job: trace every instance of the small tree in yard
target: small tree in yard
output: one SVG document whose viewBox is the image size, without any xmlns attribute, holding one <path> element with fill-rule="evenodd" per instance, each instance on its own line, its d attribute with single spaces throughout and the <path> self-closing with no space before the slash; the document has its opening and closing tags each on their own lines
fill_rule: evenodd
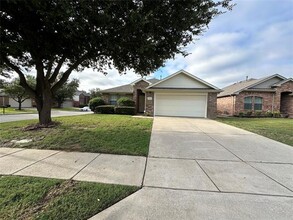
<svg viewBox="0 0 293 220">
<path fill-rule="evenodd" d="M 11 98 L 17 102 L 18 102 L 18 110 L 22 110 L 22 103 L 26 100 L 30 98 L 30 97 L 26 90 L 21 86 L 20 85 L 20 81 L 17 77 L 17 79 L 14 79 L 12 82 L 4 84 L 3 87 L 5 95 L 6 94 Z M 34 82 L 35 80 L 33 76 L 27 76 L 27 81 L 29 85 L 33 88 L 34 86 Z"/>
<path fill-rule="evenodd" d="M 92 99 L 96 97 L 101 97 L 100 89 L 98 88 L 94 88 L 96 89 L 90 89 L 89 91 L 91 100 Z"/>
<path fill-rule="evenodd" d="M 72 99 L 75 93 L 76 92 L 79 85 L 79 80 L 75 79 L 71 80 L 73 81 L 67 82 L 59 89 L 55 92 L 54 97 L 54 98 L 57 103 L 57 107 L 60 108 L 66 99 L 68 98 Z"/>
<path fill-rule="evenodd" d="M 121 74 L 130 69 L 143 76 L 147 75 L 162 66 L 166 60 L 172 58 L 177 54 L 187 55 L 183 48 L 206 29 L 211 20 L 216 16 L 222 13 L 222 9 L 231 9 L 231 0 L 192 0 L 179 1 L 161 0 L 154 1 L 138 0 L 112 1 L 84 0 L 1 0 L 0 15 L 0 63 L 1 75 L 10 71 L 16 72 L 19 76 L 21 85 L 31 97 L 35 99 L 39 117 L 39 125 L 46 126 L 51 123 L 51 108 L 54 95 L 66 82 L 73 70 L 81 71 L 85 68 L 93 68 L 101 72 L 106 73 L 107 68 L 115 67 Z M 36 87 L 32 88 L 27 82 L 24 73 L 32 68 L 36 69 Z M 59 78 L 61 68 L 64 73 Z"/>
</svg>

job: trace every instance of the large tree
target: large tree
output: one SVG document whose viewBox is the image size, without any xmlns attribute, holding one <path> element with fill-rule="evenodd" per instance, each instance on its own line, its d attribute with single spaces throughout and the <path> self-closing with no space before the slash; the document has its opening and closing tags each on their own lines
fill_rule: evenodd
<svg viewBox="0 0 293 220">
<path fill-rule="evenodd" d="M 18 77 L 10 82 L 6 83 L 4 83 L 3 88 L 4 93 L 17 102 L 18 102 L 18 110 L 22 110 L 22 103 L 26 100 L 30 98 L 30 96 L 26 90 L 21 86 L 20 85 L 20 81 Z M 27 77 L 26 75 L 26 80 L 30 87 L 33 88 L 35 87 L 35 78 L 32 76 L 28 75 Z"/>
<path fill-rule="evenodd" d="M 57 103 L 57 107 L 60 108 L 62 107 L 62 105 L 65 101 L 65 100 L 69 98 L 72 99 L 77 90 L 79 86 L 79 80 L 75 79 L 72 80 L 67 82 L 59 89 L 54 93 L 54 98 Z"/>
<path fill-rule="evenodd" d="M 14 71 L 19 75 L 21 84 L 36 102 L 40 125 L 46 125 L 51 123 L 51 107 L 54 94 L 68 79 L 73 70 L 82 71 L 84 67 L 92 68 L 105 73 L 107 68 L 114 67 L 121 73 L 125 73 L 129 69 L 133 69 L 137 74 L 146 75 L 163 65 L 166 60 L 172 58 L 179 53 L 187 55 L 183 48 L 205 30 L 212 19 L 224 10 L 231 9 L 230 0 L 184 0 L 180 1 L 172 0 L 126 0 L 120 1 L 92 0 L 1 0 L 0 14 L 1 36 L 0 49 L 1 56 L 0 67 L 7 71 Z M 24 76 L 24 72 L 35 68 L 36 74 L 36 88 L 30 88 Z M 61 69 L 64 74 L 56 81 Z"/>
</svg>

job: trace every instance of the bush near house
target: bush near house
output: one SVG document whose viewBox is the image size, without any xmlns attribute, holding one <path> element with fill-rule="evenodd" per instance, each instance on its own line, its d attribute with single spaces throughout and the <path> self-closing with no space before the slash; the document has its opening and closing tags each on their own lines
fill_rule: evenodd
<svg viewBox="0 0 293 220">
<path fill-rule="evenodd" d="M 89 102 L 89 108 L 93 111 L 95 111 L 96 107 L 100 106 L 105 105 L 105 103 L 103 99 L 99 97 L 98 97 L 91 99 Z"/>
<path fill-rule="evenodd" d="M 287 116 L 281 115 L 282 114 L 278 111 L 273 111 L 275 112 L 269 111 L 264 112 L 262 111 L 247 111 L 243 112 L 239 112 L 238 115 L 233 115 L 237 117 L 255 118 L 262 118 L 266 117 L 269 118 L 273 117 L 276 118 L 285 117 Z"/>
<path fill-rule="evenodd" d="M 115 113 L 117 114 L 130 115 L 134 115 L 135 113 L 135 109 L 134 107 L 126 106 L 120 106 L 115 108 Z"/>
<path fill-rule="evenodd" d="M 117 102 L 118 106 L 125 106 L 134 107 L 135 103 L 133 100 L 127 97 L 122 97 L 118 99 Z"/>
<path fill-rule="evenodd" d="M 101 106 L 97 106 L 94 111 L 94 113 L 109 114 L 114 114 L 115 112 L 115 106 L 113 105 L 99 105 Z"/>
</svg>

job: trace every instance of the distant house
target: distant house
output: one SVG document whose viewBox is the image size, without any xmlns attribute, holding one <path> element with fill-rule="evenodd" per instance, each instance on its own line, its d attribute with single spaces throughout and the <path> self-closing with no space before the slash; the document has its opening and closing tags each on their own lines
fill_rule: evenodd
<svg viewBox="0 0 293 220">
<path fill-rule="evenodd" d="M 9 98 L 1 89 L 0 92 L 0 107 L 9 105 Z"/>
<path fill-rule="evenodd" d="M 0 91 L 0 106 L 9 106 L 13 108 L 18 108 L 19 104 L 19 103 L 7 95 L 2 91 Z M 32 99 L 28 98 L 30 99 L 26 99 L 22 104 L 22 108 L 29 108 L 33 107 L 33 103 Z"/>
<path fill-rule="evenodd" d="M 74 96 L 73 99 L 73 105 L 74 107 L 78 107 L 88 105 L 90 98 L 90 94 L 84 91 L 77 91 Z"/>
<path fill-rule="evenodd" d="M 161 80 L 155 79 L 139 79 L 129 84 L 124 85 L 100 91 L 104 100 L 108 104 L 115 105 L 118 99 L 125 96 L 131 98 L 135 103 L 136 113 L 144 113 L 151 116 L 172 116 L 195 117 L 212 118 L 216 117 L 216 101 L 217 95 L 221 90 L 199 78 L 183 70 L 181 70 Z"/>
<path fill-rule="evenodd" d="M 278 111 L 281 113 L 290 117 L 293 117 L 293 82 L 292 78 L 286 78 L 280 75 L 276 74 L 270 76 L 259 79 L 248 79 L 248 80 L 235 83 L 224 88 L 222 92 L 218 94 L 217 101 L 217 108 L 219 112 L 224 113 L 230 115 L 237 115 L 241 112 L 245 112 L 250 111 L 254 112 L 259 111 L 265 112 L 270 111 Z"/>
</svg>

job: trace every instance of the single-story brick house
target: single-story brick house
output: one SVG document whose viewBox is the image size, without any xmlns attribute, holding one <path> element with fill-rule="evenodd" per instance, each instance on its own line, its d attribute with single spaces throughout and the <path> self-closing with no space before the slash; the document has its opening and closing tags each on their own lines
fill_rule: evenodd
<svg viewBox="0 0 293 220">
<path fill-rule="evenodd" d="M 282 114 L 293 118 L 293 78 L 286 78 L 278 74 L 269 76 L 259 79 L 250 79 L 243 81 L 235 83 L 224 88 L 222 92 L 218 94 L 217 101 L 217 108 L 219 112 L 231 115 L 237 115 L 241 112 L 253 111 L 251 112 L 260 111 L 265 112 L 269 111 L 273 112 L 278 111 Z"/>
<path fill-rule="evenodd" d="M 134 100 L 137 113 L 144 113 L 151 116 L 175 116 L 192 117 L 215 118 L 217 113 L 217 94 L 222 91 L 220 89 L 189 73 L 183 70 L 181 70 L 161 80 L 155 79 L 139 79 L 130 84 L 104 90 L 101 91 L 102 97 L 107 104 L 115 104 L 119 97 L 128 97 Z"/>
</svg>

